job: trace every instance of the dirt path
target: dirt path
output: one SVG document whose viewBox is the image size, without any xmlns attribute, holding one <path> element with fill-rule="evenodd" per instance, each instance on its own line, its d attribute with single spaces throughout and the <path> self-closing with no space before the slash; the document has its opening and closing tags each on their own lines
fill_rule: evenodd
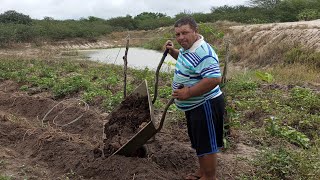
<svg viewBox="0 0 320 180">
<path fill-rule="evenodd" d="M 108 158 L 95 156 L 95 150 L 101 146 L 103 126 L 106 116 L 93 109 L 88 109 L 78 103 L 69 103 L 69 101 L 56 101 L 47 96 L 44 97 L 40 94 L 30 95 L 20 92 L 18 84 L 11 81 L 2 81 L 0 87 L 0 174 L 10 176 L 14 179 L 66 179 L 66 177 L 73 179 L 161 179 L 165 180 L 172 179 L 181 179 L 186 174 L 192 171 L 196 168 L 196 159 L 194 151 L 190 147 L 189 142 L 184 124 L 175 124 L 164 127 L 163 131 L 157 135 L 155 141 L 146 145 L 147 151 L 147 158 L 127 157 L 115 155 Z M 251 148 L 239 143 L 235 149 L 220 154 L 219 159 L 219 175 L 220 179 L 233 179 L 242 172 L 250 171 L 250 167 L 243 161 L 238 161 L 239 157 L 248 157 L 248 152 L 252 153 L 255 150 L 247 151 Z M 66 124 L 80 116 L 79 120 L 66 126 L 62 127 L 55 124 Z"/>
</svg>

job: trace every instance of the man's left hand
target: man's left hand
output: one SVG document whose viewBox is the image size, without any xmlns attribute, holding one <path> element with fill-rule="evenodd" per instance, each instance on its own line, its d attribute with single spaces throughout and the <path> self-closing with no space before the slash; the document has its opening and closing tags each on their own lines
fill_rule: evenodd
<svg viewBox="0 0 320 180">
<path fill-rule="evenodd" d="M 191 97 L 190 91 L 189 87 L 183 87 L 185 88 L 174 90 L 173 94 L 172 92 L 172 97 L 179 100 L 185 100 Z"/>
</svg>

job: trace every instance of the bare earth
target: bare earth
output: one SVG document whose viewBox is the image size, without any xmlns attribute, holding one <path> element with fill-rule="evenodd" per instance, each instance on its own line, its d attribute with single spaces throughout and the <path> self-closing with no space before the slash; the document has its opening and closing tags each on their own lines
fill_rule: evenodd
<svg viewBox="0 0 320 180">
<path fill-rule="evenodd" d="M 94 150 L 100 147 L 102 142 L 103 122 L 106 118 L 106 114 L 101 112 L 93 107 L 88 109 L 82 104 L 66 101 L 55 101 L 47 94 L 38 94 L 30 95 L 18 91 L 20 86 L 16 83 L 11 81 L 2 81 L 0 87 L 0 174 L 10 176 L 14 179 L 66 179 L 67 177 L 71 179 L 161 179 L 165 180 L 172 179 L 180 179 L 197 168 L 195 153 L 190 147 L 185 124 L 178 124 L 168 125 L 163 128 L 162 132 L 157 134 L 154 142 L 146 145 L 147 151 L 147 157 L 143 158 L 133 157 L 128 157 L 116 155 L 106 158 L 95 156 Z M 219 159 L 219 179 L 232 179 L 241 172 L 250 172 L 250 167 L 238 157 L 249 158 L 257 151 L 255 149 L 240 143 L 234 148 L 220 154 Z M 67 124 L 81 115 L 79 120 L 66 126 L 58 126 Z"/>
<path fill-rule="evenodd" d="M 283 42 L 286 42 L 290 44 L 298 42 L 305 46 L 310 48 L 314 48 L 320 52 L 320 19 L 317 20 L 309 21 L 290 22 L 284 23 L 280 23 L 260 24 L 252 25 L 234 26 L 230 28 L 234 30 L 234 34 L 241 34 L 241 36 L 248 35 L 254 33 L 254 35 L 250 41 L 251 42 L 246 42 L 246 45 L 253 44 L 257 46 L 257 48 L 263 48 L 265 45 Z M 265 44 L 261 44 L 262 42 L 266 42 Z M 264 40 L 268 39 L 268 41 Z"/>
</svg>

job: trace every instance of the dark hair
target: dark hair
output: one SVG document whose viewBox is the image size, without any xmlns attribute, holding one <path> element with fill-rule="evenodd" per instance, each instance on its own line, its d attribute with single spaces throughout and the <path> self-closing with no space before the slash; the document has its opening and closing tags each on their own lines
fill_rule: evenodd
<svg viewBox="0 0 320 180">
<path fill-rule="evenodd" d="M 190 16 L 186 16 L 181 18 L 175 22 L 174 27 L 179 27 L 185 25 L 190 25 L 191 28 L 196 31 L 198 28 L 198 26 L 195 20 Z"/>
</svg>

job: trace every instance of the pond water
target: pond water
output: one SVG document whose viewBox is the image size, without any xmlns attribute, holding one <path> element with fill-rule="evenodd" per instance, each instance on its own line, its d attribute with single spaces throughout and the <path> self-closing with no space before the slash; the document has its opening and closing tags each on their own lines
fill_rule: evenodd
<svg viewBox="0 0 320 180">
<path fill-rule="evenodd" d="M 127 59 L 128 63 L 128 67 L 139 69 L 145 69 L 146 67 L 152 70 L 156 70 L 157 67 L 163 55 L 163 53 L 154 50 L 150 50 L 141 48 L 129 48 L 128 50 Z M 112 64 L 122 65 L 124 64 L 123 57 L 125 54 L 125 48 L 113 48 L 109 49 L 102 49 L 86 50 L 82 50 L 79 52 L 89 58 L 89 60 L 97 61 Z M 175 60 L 168 54 L 162 66 L 161 71 L 169 71 L 167 72 L 174 70 Z"/>
</svg>

